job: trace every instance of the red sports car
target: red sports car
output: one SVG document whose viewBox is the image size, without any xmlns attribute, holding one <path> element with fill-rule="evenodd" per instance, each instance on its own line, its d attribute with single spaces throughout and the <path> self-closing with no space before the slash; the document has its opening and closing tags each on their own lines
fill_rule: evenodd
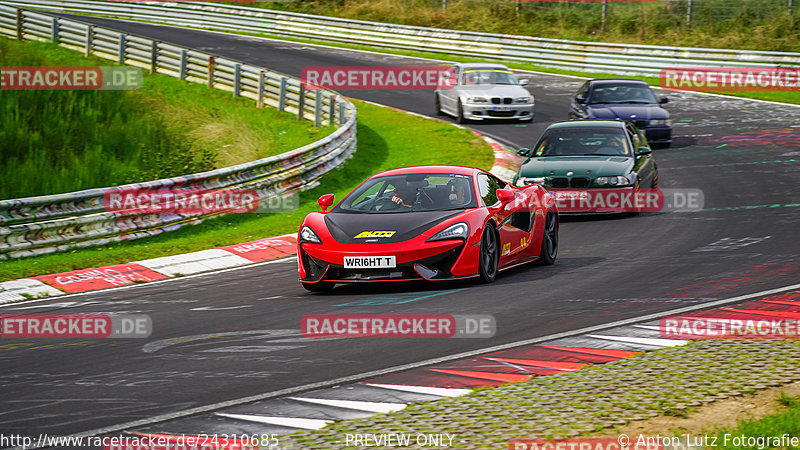
<svg viewBox="0 0 800 450">
<path fill-rule="evenodd" d="M 298 234 L 298 267 L 300 283 L 308 290 L 314 292 L 330 290 L 337 283 L 422 280 L 447 280 L 477 277 L 484 282 L 492 282 L 500 270 L 532 261 L 552 265 L 557 257 L 559 217 L 554 199 L 545 189 L 537 185 L 515 187 L 480 169 L 455 166 L 416 166 L 385 171 L 369 178 L 351 192 L 333 208 L 333 194 L 324 195 L 318 200 L 322 211 L 309 213 L 303 221 Z"/>
</svg>

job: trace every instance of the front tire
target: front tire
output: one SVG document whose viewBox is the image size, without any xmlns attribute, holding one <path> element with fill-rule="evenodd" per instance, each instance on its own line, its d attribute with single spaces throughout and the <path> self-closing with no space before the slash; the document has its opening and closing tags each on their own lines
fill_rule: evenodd
<svg viewBox="0 0 800 450">
<path fill-rule="evenodd" d="M 301 283 L 302 285 L 307 291 L 315 293 L 320 293 L 327 292 L 331 291 L 334 287 L 336 283 L 321 281 L 316 283 Z"/>
<path fill-rule="evenodd" d="M 481 282 L 486 283 L 490 283 L 494 281 L 498 272 L 500 246 L 497 231 L 493 225 L 490 223 L 486 225 L 481 241 L 479 259 L 479 273 Z"/>
<path fill-rule="evenodd" d="M 558 250 L 558 216 L 554 213 L 548 213 L 546 216 L 541 248 L 537 264 L 542 265 L 552 265 L 556 261 Z"/>
<path fill-rule="evenodd" d="M 458 101 L 457 110 L 457 115 L 456 119 L 457 123 L 462 124 L 464 124 L 468 122 L 464 115 L 463 104 L 462 106 L 461 100 Z"/>
</svg>

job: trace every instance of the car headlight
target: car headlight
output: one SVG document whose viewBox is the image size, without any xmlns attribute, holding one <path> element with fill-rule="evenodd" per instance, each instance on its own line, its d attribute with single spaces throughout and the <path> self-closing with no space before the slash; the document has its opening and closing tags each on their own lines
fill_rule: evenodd
<svg viewBox="0 0 800 450">
<path fill-rule="evenodd" d="M 318 243 L 321 244 L 321 240 L 313 230 L 308 226 L 303 226 L 300 232 L 300 239 L 301 243 L 304 242 Z"/>
<path fill-rule="evenodd" d="M 526 186 L 530 185 L 535 184 L 541 185 L 545 183 L 546 179 L 543 177 L 520 177 L 517 181 L 516 186 Z"/>
<path fill-rule="evenodd" d="M 595 182 L 599 185 L 611 185 L 615 186 L 622 185 L 626 185 L 631 184 L 627 177 L 623 176 L 604 176 L 596 178 Z"/>
<path fill-rule="evenodd" d="M 470 103 L 488 103 L 488 99 L 485 97 L 467 97 L 467 102 Z"/>
<path fill-rule="evenodd" d="M 667 126 L 671 125 L 671 120 L 669 119 L 652 119 L 654 120 L 650 120 L 649 124 L 651 125 L 662 126 L 666 125 Z"/>
<path fill-rule="evenodd" d="M 519 97 L 515 99 L 515 103 L 532 103 L 533 100 L 532 97 L 531 97 L 525 96 L 527 97 Z"/>
<path fill-rule="evenodd" d="M 458 239 L 462 239 L 467 240 L 469 233 L 469 225 L 465 222 L 459 222 L 452 225 L 437 233 L 433 236 L 427 240 L 427 242 L 443 240 Z"/>
</svg>

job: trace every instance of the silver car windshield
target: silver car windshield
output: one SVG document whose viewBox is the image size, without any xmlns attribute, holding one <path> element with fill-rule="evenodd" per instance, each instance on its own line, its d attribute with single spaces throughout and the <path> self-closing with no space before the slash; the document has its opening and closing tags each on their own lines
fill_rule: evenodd
<svg viewBox="0 0 800 450">
<path fill-rule="evenodd" d="M 465 70 L 462 79 L 462 85 L 515 85 L 519 84 L 516 78 L 510 71 L 497 69 L 475 69 L 471 70 Z"/>
</svg>

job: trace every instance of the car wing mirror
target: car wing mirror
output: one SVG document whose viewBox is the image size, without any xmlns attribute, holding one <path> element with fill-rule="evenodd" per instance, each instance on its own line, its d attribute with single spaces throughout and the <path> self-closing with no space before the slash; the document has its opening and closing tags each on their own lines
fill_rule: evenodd
<svg viewBox="0 0 800 450">
<path fill-rule="evenodd" d="M 527 86 L 529 83 L 529 79 L 525 78 L 521 78 L 523 79 L 519 79 L 519 85 L 523 86 Z"/>
<path fill-rule="evenodd" d="M 510 202 L 514 200 L 516 195 L 514 191 L 509 189 L 498 189 L 496 192 L 498 198 L 502 206 L 504 206 Z"/>
<path fill-rule="evenodd" d="M 661 97 L 659 101 L 660 104 L 665 104 L 669 102 L 669 98 L 667 97 Z"/>
<path fill-rule="evenodd" d="M 517 152 L 518 155 L 527 157 L 530 153 L 530 149 L 526 148 L 520 148 Z"/>
<path fill-rule="evenodd" d="M 325 213 L 329 207 L 333 205 L 334 199 L 334 194 L 327 194 L 321 196 L 318 201 L 318 204 L 321 208 L 323 213 Z"/>
<path fill-rule="evenodd" d="M 576 104 L 577 103 L 582 104 L 586 103 L 586 98 L 582 97 L 575 97 Z"/>
<path fill-rule="evenodd" d="M 640 155 L 652 154 L 652 150 L 648 147 L 639 147 L 636 153 Z"/>
</svg>

